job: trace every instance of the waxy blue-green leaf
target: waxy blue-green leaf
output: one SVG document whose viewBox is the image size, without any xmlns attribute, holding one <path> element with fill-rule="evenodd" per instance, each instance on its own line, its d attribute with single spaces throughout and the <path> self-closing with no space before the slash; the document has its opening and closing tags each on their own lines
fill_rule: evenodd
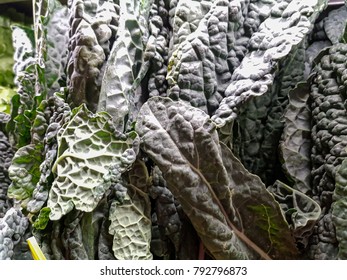
<svg viewBox="0 0 347 280">
<path fill-rule="evenodd" d="M 279 205 L 261 182 L 260 178 L 248 172 L 225 146 L 220 146 L 216 127 L 207 114 L 182 102 L 175 102 L 167 98 L 156 97 L 151 99 L 141 108 L 136 125 L 136 130 L 141 138 L 142 147 L 158 166 L 161 170 L 169 188 L 181 204 L 183 209 L 195 228 L 207 249 L 216 259 L 271 258 L 293 258 L 296 254 L 296 248 L 288 226 L 281 212 Z M 249 207 L 244 206 L 250 202 Z"/>
<path fill-rule="evenodd" d="M 308 103 L 309 95 L 309 87 L 307 83 L 300 83 L 289 95 L 289 103 L 283 117 L 284 117 L 284 129 L 282 135 L 282 139 L 279 146 L 282 162 L 282 167 L 291 180 L 295 182 L 293 188 L 307 194 L 311 192 L 311 163 L 310 159 L 311 151 L 311 122 L 310 120 L 311 114 Z"/>
<path fill-rule="evenodd" d="M 11 260 L 14 255 L 14 245 L 19 242 L 21 238 L 24 234 L 29 224 L 27 219 L 22 213 L 19 209 L 14 208 L 10 208 L 6 213 L 4 217 L 0 219 L 0 260 Z"/>
<path fill-rule="evenodd" d="M 306 247 L 309 239 L 313 231 L 313 227 L 319 219 L 321 214 L 321 209 L 318 203 L 308 196 L 302 192 L 290 187 L 282 182 L 277 180 L 272 186 L 268 187 L 268 190 L 273 194 L 280 205 L 285 216 L 292 229 L 295 238 L 297 242 L 301 244 L 301 246 Z"/>
</svg>

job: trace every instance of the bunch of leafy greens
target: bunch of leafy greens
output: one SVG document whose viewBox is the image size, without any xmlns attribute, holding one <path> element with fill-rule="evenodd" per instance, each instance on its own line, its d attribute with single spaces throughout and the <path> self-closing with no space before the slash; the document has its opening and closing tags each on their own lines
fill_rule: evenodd
<svg viewBox="0 0 347 280">
<path fill-rule="evenodd" d="M 34 0 L 33 28 L 17 26 L 12 29 L 14 52 L 5 59 L 13 59 L 15 93 L 3 111 L 1 162 L 6 163 L 0 173 L 0 203 L 0 235 L 8 240 L 7 245 L 0 244 L 0 257 L 4 259 L 27 258 L 28 250 L 23 241 L 27 236 L 35 235 L 47 259 L 250 259 L 345 258 L 344 214 L 345 162 L 344 98 L 346 49 L 343 23 L 347 17 L 346 7 L 326 12 L 327 0 L 269 0 L 174 0 L 127 0 L 69 1 L 67 7 L 55 0 Z M 16 241 L 11 233 L 13 225 L 18 230 Z M 8 220 L 15 216 L 17 224 L 11 225 Z"/>
</svg>

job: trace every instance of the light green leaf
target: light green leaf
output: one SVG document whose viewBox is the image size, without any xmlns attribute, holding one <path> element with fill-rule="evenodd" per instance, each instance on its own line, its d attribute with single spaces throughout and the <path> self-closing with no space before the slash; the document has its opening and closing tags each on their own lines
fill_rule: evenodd
<svg viewBox="0 0 347 280">
<path fill-rule="evenodd" d="M 11 110 L 11 103 L 10 103 L 12 98 L 16 93 L 13 89 L 5 87 L 0 86 L 0 112 L 10 114 Z"/>
<path fill-rule="evenodd" d="M 40 230 L 44 230 L 46 227 L 49 221 L 49 215 L 51 211 L 50 208 L 46 207 L 45 207 L 41 209 L 39 214 L 35 221 L 34 220 L 33 227 L 36 229 Z"/>
<path fill-rule="evenodd" d="M 111 222 L 108 232 L 114 236 L 113 243 L 113 247 L 114 254 L 117 259 L 130 260 L 152 259 L 152 255 L 150 251 L 151 231 L 150 201 L 148 195 L 138 190 L 135 186 L 128 185 L 128 192 L 123 201 L 122 202 L 116 201 L 113 202 L 110 209 L 109 219 Z"/>
<path fill-rule="evenodd" d="M 113 176 L 119 179 L 122 173 L 126 171 L 134 161 L 136 157 L 136 140 L 137 135 L 133 133 L 127 137 L 119 133 L 113 128 L 110 115 L 106 113 L 97 113 L 95 115 L 88 110 L 85 105 L 82 105 L 74 110 L 73 116 L 58 136 L 58 157 L 53 167 L 53 171 L 56 176 L 49 194 L 48 206 L 51 208 L 50 220 L 57 220 L 72 210 L 75 205 L 76 209 L 88 212 L 93 211 L 104 194 L 111 184 L 109 173 L 111 166 L 113 170 Z"/>
<path fill-rule="evenodd" d="M 30 144 L 19 149 L 14 156 L 11 166 L 9 168 L 9 176 L 12 182 L 8 190 L 8 196 L 15 199 L 20 200 L 26 205 L 27 201 L 31 196 L 36 184 L 40 177 L 40 171 L 39 167 L 43 159 L 42 152 L 42 145 Z"/>
</svg>

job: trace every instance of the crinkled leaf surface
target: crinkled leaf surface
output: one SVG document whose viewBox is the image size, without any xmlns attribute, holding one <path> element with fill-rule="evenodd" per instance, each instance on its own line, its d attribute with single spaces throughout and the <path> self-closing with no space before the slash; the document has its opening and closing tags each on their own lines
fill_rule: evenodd
<svg viewBox="0 0 347 280">
<path fill-rule="evenodd" d="M 259 177 L 250 174 L 229 151 L 224 160 L 215 125 L 206 113 L 181 102 L 175 102 L 167 98 L 154 97 L 150 99 L 142 108 L 139 114 L 136 130 L 141 138 L 142 146 L 146 152 L 155 162 L 161 170 L 169 188 L 181 204 L 183 209 L 192 222 L 204 244 L 213 256 L 218 259 L 228 259 L 255 258 L 254 252 L 258 253 L 262 258 L 293 258 L 296 252 L 290 234 L 288 225 L 285 221 L 278 204 L 266 190 Z M 248 202 L 252 202 L 249 207 L 245 206 Z M 263 230 L 267 234 L 258 234 Z M 289 242 L 278 242 L 284 239 Z M 253 220 L 248 219 L 253 216 Z"/>
<path fill-rule="evenodd" d="M 68 2 L 69 12 L 69 22 L 70 26 L 69 31 L 69 56 L 67 66 L 67 80 L 69 92 L 69 98 L 74 106 L 78 106 L 85 102 L 89 109 L 95 112 L 97 108 L 103 72 L 113 42 L 115 41 L 118 28 L 119 12 L 119 2 L 125 3 L 125 1 L 96 1 L 92 4 L 87 1 L 74 0 Z"/>
<path fill-rule="evenodd" d="M 143 55 L 145 47 L 145 42 L 147 35 L 147 30 L 143 30 L 145 25 L 143 24 L 146 19 L 147 10 L 146 5 L 141 5 L 139 1 L 125 0 L 120 2 L 119 30 L 117 34 L 117 39 L 113 45 L 106 66 L 102 81 L 98 106 L 97 111 L 105 111 L 112 115 L 114 122 L 119 130 L 123 131 L 125 122 L 126 115 L 131 120 L 133 119 L 132 114 L 136 113 L 135 104 L 135 91 L 143 77 L 146 73 L 148 65 L 144 67 Z"/>
<path fill-rule="evenodd" d="M 148 196 L 137 189 L 136 187 L 129 185 L 127 194 L 126 195 L 122 202 L 114 201 L 111 206 L 109 219 L 111 222 L 109 229 L 109 233 L 113 235 L 113 250 L 114 254 L 117 259 L 130 260 L 152 259 L 152 255 L 150 251 L 151 231 L 150 201 Z"/>
<path fill-rule="evenodd" d="M 45 24 L 44 29 L 47 38 L 46 41 L 47 52 L 45 64 L 45 75 L 47 87 L 50 95 L 59 90 L 60 86 L 64 85 L 66 77 L 65 73 L 68 56 L 68 42 L 69 20 L 69 16 L 67 7 L 60 4 L 60 2 L 56 0 L 49 0 L 49 9 L 44 17 Z"/>
<path fill-rule="evenodd" d="M 15 199 L 23 201 L 31 197 L 34 188 L 40 177 L 40 172 L 39 168 L 41 163 L 43 159 L 42 153 L 42 145 L 30 144 L 21 148 L 17 151 L 9 168 L 9 176 L 12 182 L 8 190 L 8 196 Z"/>
<path fill-rule="evenodd" d="M 289 95 L 289 103 L 284 116 L 284 124 L 285 122 L 284 130 L 282 134 L 282 140 L 279 147 L 282 159 L 282 167 L 288 175 L 290 179 L 294 181 L 294 185 L 293 188 L 304 193 L 311 193 L 311 163 L 310 159 L 311 151 L 311 124 L 310 120 L 311 114 L 308 104 L 309 92 L 310 91 L 307 83 L 300 83 Z"/>
<path fill-rule="evenodd" d="M 231 80 L 231 75 L 227 59 L 229 50 L 228 46 L 233 44 L 235 40 L 232 35 L 234 30 L 239 26 L 238 22 L 241 12 L 241 7 L 238 1 L 232 2 L 221 0 L 216 0 L 210 5 L 196 1 L 191 1 L 193 10 L 196 11 L 195 16 L 187 15 L 179 9 L 187 10 L 186 3 L 179 4 L 175 19 L 179 22 L 183 20 L 179 17 L 185 15 L 190 22 L 183 23 L 181 27 L 175 24 L 174 28 L 179 28 L 180 33 L 174 37 L 173 41 L 181 41 L 176 48 L 171 57 L 169 62 L 167 79 L 170 87 L 169 92 L 169 96 L 174 99 L 188 102 L 193 106 L 201 109 L 210 114 L 214 113 L 224 96 L 224 93 Z"/>
<path fill-rule="evenodd" d="M 107 176 L 111 165 L 113 166 L 113 173 L 115 177 L 120 177 L 121 174 L 126 171 L 136 158 L 136 153 L 132 146 L 137 134 L 133 133 L 128 137 L 119 133 L 113 128 L 110 115 L 106 113 L 97 113 L 95 115 L 88 110 L 84 104 L 75 109 L 73 116 L 58 136 L 58 157 L 53 169 L 56 176 L 49 194 L 48 206 L 51 208 L 50 220 L 58 220 L 63 215 L 71 211 L 74 206 L 79 210 L 89 212 L 94 209 L 102 197 L 105 191 L 110 187 L 111 181 Z"/>
<path fill-rule="evenodd" d="M 302 192 L 290 187 L 282 182 L 277 180 L 273 185 L 267 189 L 274 195 L 276 199 L 279 203 L 287 219 L 293 230 L 293 233 L 296 240 L 306 247 L 308 243 L 308 239 L 313 231 L 313 227 L 320 217 L 321 209 L 318 203 Z"/>
<path fill-rule="evenodd" d="M 9 260 L 13 258 L 14 252 L 14 245 L 18 243 L 25 232 L 28 226 L 28 219 L 24 216 L 20 210 L 14 208 L 10 208 L 2 219 L 0 219 L 0 260 Z"/>
<path fill-rule="evenodd" d="M 335 179 L 336 181 L 335 186 L 335 190 L 333 196 L 334 202 L 332 205 L 332 217 L 334 225 L 336 229 L 336 237 L 339 243 L 338 247 L 339 247 L 337 258 L 342 259 L 347 259 L 347 235 L 346 231 L 347 221 L 347 210 L 346 212 L 347 206 L 347 159 L 344 159 L 342 163 L 337 172 Z"/>
<path fill-rule="evenodd" d="M 238 109 L 250 98 L 260 96 L 266 93 L 274 81 L 274 71 L 280 60 L 288 55 L 292 48 L 298 45 L 312 29 L 312 24 L 318 16 L 319 12 L 323 10 L 326 5 L 326 1 L 322 0 L 316 0 L 304 1 L 297 0 L 288 2 L 281 1 L 273 7 L 271 14 L 259 27 L 258 31 L 253 34 L 249 44 L 249 51 L 242 61 L 240 65 L 233 73 L 231 81 L 225 92 L 225 97 L 220 104 L 213 118 L 217 125 L 222 126 L 236 118 Z"/>
</svg>

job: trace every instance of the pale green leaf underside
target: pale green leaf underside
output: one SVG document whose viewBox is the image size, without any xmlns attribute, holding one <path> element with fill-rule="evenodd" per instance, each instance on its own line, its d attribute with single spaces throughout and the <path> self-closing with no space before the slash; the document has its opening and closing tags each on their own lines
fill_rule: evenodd
<svg viewBox="0 0 347 280">
<path fill-rule="evenodd" d="M 150 251 L 151 231 L 150 204 L 148 196 L 142 193 L 137 192 L 135 187 L 129 185 L 128 189 L 128 193 L 122 202 L 116 201 L 113 202 L 110 209 L 110 215 L 109 219 L 111 222 L 109 229 L 109 233 L 113 235 L 113 246 L 112 246 L 114 254 L 117 259 L 128 260 L 137 260 L 152 259 L 152 255 Z"/>
<path fill-rule="evenodd" d="M 108 176 L 110 165 L 114 169 L 113 175 L 119 177 L 132 163 L 135 159 L 136 155 L 132 147 L 133 138 L 127 139 L 112 129 L 111 122 L 111 117 L 106 113 L 93 114 L 83 105 L 76 110 L 73 117 L 58 137 L 58 157 L 53 169 L 56 176 L 49 194 L 48 206 L 51 208 L 50 220 L 58 220 L 63 215 L 71 211 L 74 206 L 78 210 L 89 212 L 95 208 L 106 190 L 110 187 L 111 183 Z"/>
</svg>

